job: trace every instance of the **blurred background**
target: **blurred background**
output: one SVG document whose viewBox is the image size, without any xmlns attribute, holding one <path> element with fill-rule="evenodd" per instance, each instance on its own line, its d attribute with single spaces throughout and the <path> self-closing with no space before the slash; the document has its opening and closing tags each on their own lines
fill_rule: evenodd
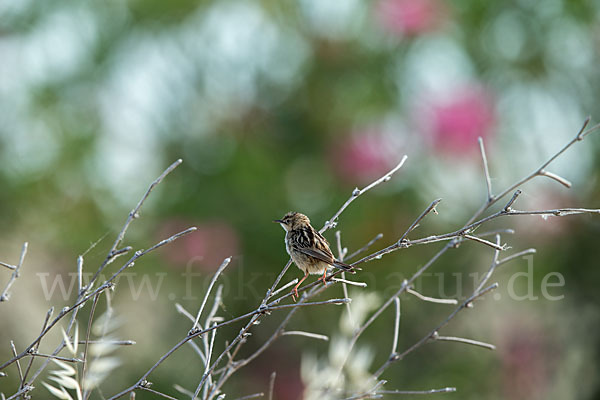
<svg viewBox="0 0 600 400">
<path fill-rule="evenodd" d="M 452 231 L 462 226 L 487 198 L 477 138 L 485 141 L 495 193 L 534 170 L 572 138 L 589 114 L 595 124 L 599 119 L 600 3 L 590 0 L 503 1 L 451 0 L 152 1 L 46 2 L 0 0 L 0 261 L 16 263 L 24 240 L 31 248 L 9 302 L 0 304 L 0 360 L 10 359 L 10 339 L 21 350 L 36 337 L 48 307 L 70 305 L 77 293 L 68 291 L 78 255 L 85 253 L 84 271 L 93 272 L 100 265 L 126 218 L 152 180 L 178 157 L 185 160 L 152 195 L 129 231 L 124 244 L 144 248 L 193 224 L 198 231 L 136 263 L 133 279 L 123 279 L 114 294 L 115 336 L 139 343 L 113 352 L 114 369 L 100 387 L 107 398 L 132 383 L 189 330 L 191 323 L 174 309 L 177 302 L 195 314 L 212 273 L 227 255 L 234 258 L 224 275 L 224 302 L 219 314 L 227 319 L 255 308 L 287 259 L 281 228 L 270 222 L 290 210 L 302 211 L 320 228 L 352 193 L 395 166 L 405 153 L 409 160 L 392 180 L 355 201 L 338 222 L 343 244 L 352 253 L 380 232 L 385 236 L 372 249 L 392 244 L 431 201 L 441 196 L 443 202 L 413 235 L 424 236 Z M 488 228 L 515 228 L 516 234 L 503 237 L 514 252 L 535 246 L 539 252 L 530 260 L 519 259 L 498 270 L 499 290 L 472 310 L 463 311 L 443 332 L 497 344 L 495 353 L 455 343 L 432 343 L 386 371 L 387 389 L 421 390 L 455 385 L 459 392 L 434 396 L 452 399 L 600 399 L 600 307 L 598 251 L 599 217 L 586 215 L 563 218 L 527 217 L 497 221 Z M 278 371 L 275 389 L 277 399 L 300 399 L 327 358 L 336 359 L 336 345 L 348 335 L 342 306 L 298 311 L 289 327 L 332 336 L 331 343 L 286 336 L 224 387 L 230 398 L 266 390 L 272 370 Z M 528 210 L 561 207 L 599 207 L 600 137 L 593 135 L 575 145 L 548 168 L 574 183 L 570 190 L 544 177 L 524 186 L 515 208 Z M 465 298 L 473 287 L 473 275 L 487 270 L 492 256 L 489 248 L 469 242 L 441 259 L 419 283 L 421 292 L 431 296 Z M 397 252 L 366 265 L 361 279 L 370 285 L 351 294 L 364 311 L 378 305 L 442 246 L 437 244 Z M 453 308 L 403 298 L 399 349 L 404 350 L 450 313 Z M 181 351 L 150 377 L 156 389 L 177 397 L 174 383 L 193 390 L 201 377 L 202 362 L 190 349 Z M 387 359 L 392 341 L 393 313 L 390 309 L 368 330 L 359 345 L 355 369 L 373 372 Z M 266 339 L 283 315 L 276 313 L 255 328 L 243 353 L 248 354 Z M 560 272 L 565 284 L 543 293 L 542 284 L 550 272 Z M 239 332 L 237 324 L 218 333 L 218 349 Z M 12 394 L 17 375 L 12 371 L 0 384 L 5 394 Z M 534 265 L 530 277 L 513 278 L 515 298 L 506 287 L 516 272 L 528 272 L 528 261 Z M 342 296 L 340 287 L 329 289 L 322 298 Z M 286 282 L 302 274 L 293 267 L 284 278 Z M 40 384 L 33 398 L 51 396 Z M 65 295 L 55 284 L 57 276 L 65 281 Z M 0 276 L 2 288 L 11 272 L 3 269 Z M 88 308 L 79 323 L 85 327 Z M 335 243 L 334 229 L 326 237 Z"/>
</svg>

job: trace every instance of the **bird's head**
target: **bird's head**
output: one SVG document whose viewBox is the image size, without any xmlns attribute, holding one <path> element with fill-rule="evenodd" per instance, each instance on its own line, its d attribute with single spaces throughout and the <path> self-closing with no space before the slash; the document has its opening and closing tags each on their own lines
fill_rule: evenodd
<svg viewBox="0 0 600 400">
<path fill-rule="evenodd" d="M 300 228 L 304 226 L 310 225 L 310 220 L 306 215 L 296 212 L 289 212 L 280 219 L 272 221 L 280 224 L 284 230 L 288 231 Z"/>
</svg>

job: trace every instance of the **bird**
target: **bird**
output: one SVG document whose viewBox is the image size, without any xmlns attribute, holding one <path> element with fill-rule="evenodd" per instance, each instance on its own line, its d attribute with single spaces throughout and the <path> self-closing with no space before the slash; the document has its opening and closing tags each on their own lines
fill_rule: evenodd
<svg viewBox="0 0 600 400">
<path fill-rule="evenodd" d="M 274 223 L 279 223 L 286 232 L 285 237 L 285 242 L 286 250 L 297 267 L 304 272 L 304 276 L 296 285 L 292 291 L 292 297 L 295 301 L 298 297 L 298 288 L 303 281 L 306 280 L 309 274 L 323 274 L 319 279 L 326 285 L 326 275 L 328 267 L 332 266 L 341 270 L 355 273 L 353 267 L 338 260 L 336 260 L 330 249 L 328 241 L 316 230 L 312 226 L 308 217 L 302 213 L 296 212 L 289 212 L 280 219 L 273 220 Z"/>
</svg>

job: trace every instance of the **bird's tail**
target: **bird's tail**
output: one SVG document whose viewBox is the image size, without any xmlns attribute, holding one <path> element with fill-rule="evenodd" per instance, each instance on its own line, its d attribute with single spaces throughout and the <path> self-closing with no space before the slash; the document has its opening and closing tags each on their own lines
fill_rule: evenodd
<svg viewBox="0 0 600 400">
<path fill-rule="evenodd" d="M 357 270 L 361 271 L 361 268 L 355 267 L 337 260 L 335 260 L 333 264 L 333 266 L 339 269 L 355 274 Z"/>
</svg>

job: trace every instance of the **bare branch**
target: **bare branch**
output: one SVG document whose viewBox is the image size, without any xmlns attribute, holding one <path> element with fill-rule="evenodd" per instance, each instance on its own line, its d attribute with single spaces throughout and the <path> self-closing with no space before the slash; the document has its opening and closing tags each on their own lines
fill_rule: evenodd
<svg viewBox="0 0 600 400">
<path fill-rule="evenodd" d="M 348 285 L 360 287 L 367 287 L 367 283 L 363 282 L 359 282 L 347 280 L 343 278 L 336 278 L 334 277 L 330 280 L 333 282 L 340 282 Z M 348 297 L 346 294 L 344 295 L 347 297 Z"/>
<path fill-rule="evenodd" d="M 123 227 L 119 233 L 111 249 L 110 253 L 115 252 L 123 240 L 126 233 L 130 225 L 133 220 L 139 217 L 139 213 L 142 206 L 153 190 L 153 189 L 163 181 L 165 177 L 181 164 L 183 161 L 182 159 L 178 159 L 167 168 L 163 172 L 155 181 L 151 183 L 149 187 L 136 206 L 129 214 L 127 219 Z"/>
<path fill-rule="evenodd" d="M 306 307 L 318 305 L 326 305 L 328 304 L 341 305 L 349 303 L 353 300 L 349 298 L 339 298 L 337 299 L 332 299 L 324 301 L 312 302 L 304 303 L 288 304 L 276 306 L 268 307 L 266 311 L 278 310 L 279 309 L 291 308 Z"/>
<path fill-rule="evenodd" d="M 30 354 L 33 357 L 39 357 L 58 360 L 60 361 L 76 363 L 83 362 L 83 360 L 78 358 L 74 358 L 64 357 L 48 354 L 44 354 L 35 352 Z"/>
<path fill-rule="evenodd" d="M 83 263 L 84 261 L 83 256 L 79 255 L 77 259 L 77 266 L 78 286 L 78 293 L 82 293 L 83 285 Z"/>
<path fill-rule="evenodd" d="M 413 391 L 393 390 L 389 390 L 379 391 L 376 393 L 381 394 L 387 394 L 412 395 L 429 394 L 442 393 L 446 393 L 455 392 L 457 388 L 453 387 L 445 387 L 447 388 L 437 389 L 433 389 L 421 391 Z"/>
<path fill-rule="evenodd" d="M 17 360 L 17 368 L 19 376 L 19 379 L 22 385 L 24 382 L 23 372 L 19 360 Z M 10 343 L 11 345 L 11 349 L 13 353 L 14 358 L 15 357 L 17 356 L 17 352 L 13 341 L 11 339 Z"/>
<path fill-rule="evenodd" d="M 178 159 L 163 171 L 161 175 L 152 182 L 147 190 L 141 198 L 136 206 L 129 214 L 122 228 L 110 249 L 106 258 L 89 282 L 88 287 L 91 288 L 106 266 L 107 266 L 117 257 L 132 249 L 129 247 L 122 249 L 117 249 L 123 240 L 126 233 L 133 220 L 139 217 L 139 213 L 144 203 L 156 186 L 160 184 L 168 174 L 180 165 L 184 161 L 182 159 Z"/>
<path fill-rule="evenodd" d="M 497 346 L 483 342 L 459 337 L 445 336 L 434 335 L 431 340 L 438 341 L 450 341 L 462 343 L 476 346 L 484 348 L 491 350 L 495 350 Z"/>
<path fill-rule="evenodd" d="M 276 377 L 276 371 L 273 371 L 270 377 L 269 390 L 269 394 L 268 399 L 271 400 L 273 399 L 273 395 L 275 379 Z"/>
<path fill-rule="evenodd" d="M 511 211 L 511 207 L 514 202 L 515 202 L 517 198 L 522 192 L 521 190 L 516 190 L 512 197 L 506 205 L 504 206 L 503 211 L 508 213 L 509 212 Z"/>
<path fill-rule="evenodd" d="M 339 230 L 336 233 L 336 238 L 338 250 L 338 259 L 343 262 L 347 249 L 343 249 L 341 239 L 341 234 Z M 345 276 L 345 272 L 341 272 L 342 281 L 341 279 L 343 294 L 345 298 L 349 298 L 349 294 L 346 282 Z M 355 324 L 351 309 L 350 303 L 346 303 L 346 307 L 347 315 L 353 327 Z"/>
<path fill-rule="evenodd" d="M 479 293 L 488 280 L 489 280 L 498 264 L 499 253 L 500 251 L 498 248 L 494 253 L 492 261 L 490 266 L 487 272 L 481 280 L 477 286 L 473 293 Z M 500 235 L 496 235 L 496 243 L 499 244 L 501 239 Z"/>
<path fill-rule="evenodd" d="M 446 299 L 434 298 L 426 296 L 423 295 L 413 289 L 409 287 L 406 290 L 407 293 L 411 294 L 420 299 L 424 301 L 441 304 L 456 304 L 458 303 L 456 299 Z"/>
<path fill-rule="evenodd" d="M 229 257 L 224 259 L 224 260 L 218 269 L 215 273 L 209 285 L 197 314 L 196 318 L 191 330 L 192 331 L 196 330 L 199 326 L 201 330 L 202 328 L 200 325 L 200 317 L 205 306 L 213 286 L 221 273 L 229 264 L 231 260 L 231 257 Z"/>
<path fill-rule="evenodd" d="M 359 249 L 349 255 L 348 255 L 346 259 L 351 259 L 365 251 L 369 249 L 375 242 L 379 240 L 383 237 L 383 233 L 379 233 L 365 245 Z"/>
<path fill-rule="evenodd" d="M 600 124 L 597 124 L 590 128 L 585 131 L 581 130 L 577 137 L 578 140 L 581 140 L 587 136 L 587 135 L 596 131 L 600 128 Z"/>
<path fill-rule="evenodd" d="M 275 291 L 268 297 L 271 298 L 275 296 L 285 290 L 294 285 L 298 283 L 298 278 L 296 278 L 294 279 Z"/>
<path fill-rule="evenodd" d="M 498 266 L 505 263 L 509 262 L 517 258 L 528 255 L 537 253 L 535 248 L 531 248 L 519 252 L 500 260 L 496 262 Z"/>
<path fill-rule="evenodd" d="M 401 247 L 406 238 L 420 223 L 427 215 L 431 212 L 437 213 L 436 206 L 443 200 L 440 198 L 433 201 L 421 214 L 411 225 L 401 237 L 398 241 Z"/>
<path fill-rule="evenodd" d="M 146 391 L 147 391 L 163 398 L 169 399 L 172 400 L 179 400 L 174 397 L 167 395 L 163 393 L 150 388 L 151 387 L 144 386 L 140 386 L 139 390 L 140 389 Z"/>
<path fill-rule="evenodd" d="M 0 266 L 3 266 L 11 270 L 15 270 L 16 268 L 16 266 L 5 263 L 0 261 Z"/>
<path fill-rule="evenodd" d="M 9 291 L 15 280 L 19 277 L 20 269 L 22 266 L 28 248 L 28 244 L 29 243 L 25 242 L 22 247 L 20 258 L 18 264 L 14 267 L 13 272 L 8 282 L 3 291 L 0 295 L 0 302 L 8 301 L 10 296 Z M 11 265 L 2 263 L 6 267 L 12 267 Z"/>
<path fill-rule="evenodd" d="M 7 361 L 0 366 L 0 371 L 13 363 L 18 359 L 22 358 L 27 355 L 58 322 L 66 315 L 77 309 L 95 295 L 108 289 L 114 286 L 113 282 L 115 278 L 127 268 L 133 266 L 136 260 L 161 246 L 195 230 L 195 228 L 191 228 L 174 235 L 169 238 L 162 241 L 148 249 L 143 251 L 138 251 L 116 272 L 104 283 L 93 291 L 89 293 L 80 295 L 75 303 L 71 306 L 63 308 L 58 316 L 43 329 L 42 333 L 21 353 L 17 357 Z M 32 380 L 38 376 L 47 364 L 43 364 L 36 372 Z M 60 344 L 52 355 L 56 355 L 64 345 Z M 72 317 L 67 335 L 74 321 L 74 317 Z"/>
<path fill-rule="evenodd" d="M 491 247 L 497 250 L 501 251 L 506 249 L 506 246 L 500 246 L 499 244 L 495 244 L 491 242 L 481 238 L 480 237 L 467 234 L 464 234 L 466 235 L 462 235 L 467 239 L 472 240 L 486 245 Z"/>
<path fill-rule="evenodd" d="M 395 318 L 394 331 L 391 355 L 396 354 L 398 342 L 401 312 L 401 306 L 399 297 L 395 297 L 394 299 L 395 307 Z"/>
<path fill-rule="evenodd" d="M 393 363 L 403 359 L 404 357 L 423 345 L 433 338 L 438 332 L 442 328 L 450 322 L 462 309 L 466 308 L 476 299 L 482 296 L 493 289 L 497 288 L 498 284 L 496 283 L 479 292 L 472 295 L 458 307 L 443 321 L 419 340 L 403 352 L 399 354 L 396 354 L 391 357 L 375 372 L 374 376 L 377 378 Z"/>
<path fill-rule="evenodd" d="M 191 322 L 193 322 L 195 321 L 195 317 L 192 316 L 181 304 L 177 303 L 175 305 L 176 310 L 181 314 L 188 318 Z"/>
<path fill-rule="evenodd" d="M 78 342 L 80 344 L 108 344 L 116 346 L 128 346 L 137 344 L 135 341 L 131 340 L 89 340 L 87 341 L 83 340 Z"/>
<path fill-rule="evenodd" d="M 362 189 L 355 188 L 351 196 L 334 215 L 330 220 L 326 221 L 324 225 L 319 232 L 322 233 L 327 230 L 336 226 L 337 222 L 336 221 L 340 214 L 358 197 L 374 187 L 382 183 L 390 180 L 392 175 L 398 171 L 402 167 L 408 157 L 405 154 L 397 166 L 380 178 Z"/>
<path fill-rule="evenodd" d="M 264 393 L 256 393 L 254 394 L 253 394 L 237 398 L 233 400 L 248 400 L 256 398 L 263 397 L 264 395 Z"/>
<path fill-rule="evenodd" d="M 303 336 L 312 338 L 325 341 L 329 341 L 329 337 L 328 336 L 314 333 L 301 331 L 285 331 L 280 335 L 283 336 L 293 335 L 298 336 Z"/>
<path fill-rule="evenodd" d="M 487 201 L 489 201 L 493 196 L 492 191 L 491 178 L 490 177 L 488 163 L 486 155 L 483 141 L 482 137 L 478 137 L 478 141 L 482 158 L 486 183 L 487 193 Z"/>
<path fill-rule="evenodd" d="M 572 184 L 571 182 L 564 178 L 556 174 L 543 170 L 542 169 L 539 173 L 540 176 L 544 176 L 554 180 L 567 188 L 571 188 Z"/>
<path fill-rule="evenodd" d="M 261 306 L 264 306 L 268 300 L 268 299 L 272 297 L 274 292 L 275 292 L 278 285 L 285 274 L 288 270 L 292 263 L 293 262 L 290 258 L 280 273 L 275 280 L 273 284 L 269 290 L 268 291 L 261 304 Z"/>
<path fill-rule="evenodd" d="M 52 306 L 47 312 L 44 321 L 42 325 L 40 338 L 46 330 L 48 326 L 49 321 L 52 316 L 54 312 L 54 308 Z M 25 372 L 23 376 L 23 380 L 21 384 L 21 388 L 27 386 L 25 382 L 30 371 L 32 367 L 34 359 L 32 357 L 29 362 Z M 30 354 L 38 351 L 40 341 L 30 347 L 25 351 L 19 355 L 20 359 L 26 352 Z"/>
<path fill-rule="evenodd" d="M 93 318 L 100 294 L 100 293 L 95 295 L 90 312 L 86 333 L 86 338 L 84 343 L 83 361 L 81 377 L 81 386 L 86 389 L 83 391 L 87 392 L 86 385 L 83 384 L 86 378 L 86 371 L 88 363 L 87 362 L 87 358 L 90 334 L 91 334 Z M 83 263 L 83 259 L 80 255 L 81 264 Z M 86 393 L 85 392 L 83 398 L 87 398 Z"/>
</svg>

